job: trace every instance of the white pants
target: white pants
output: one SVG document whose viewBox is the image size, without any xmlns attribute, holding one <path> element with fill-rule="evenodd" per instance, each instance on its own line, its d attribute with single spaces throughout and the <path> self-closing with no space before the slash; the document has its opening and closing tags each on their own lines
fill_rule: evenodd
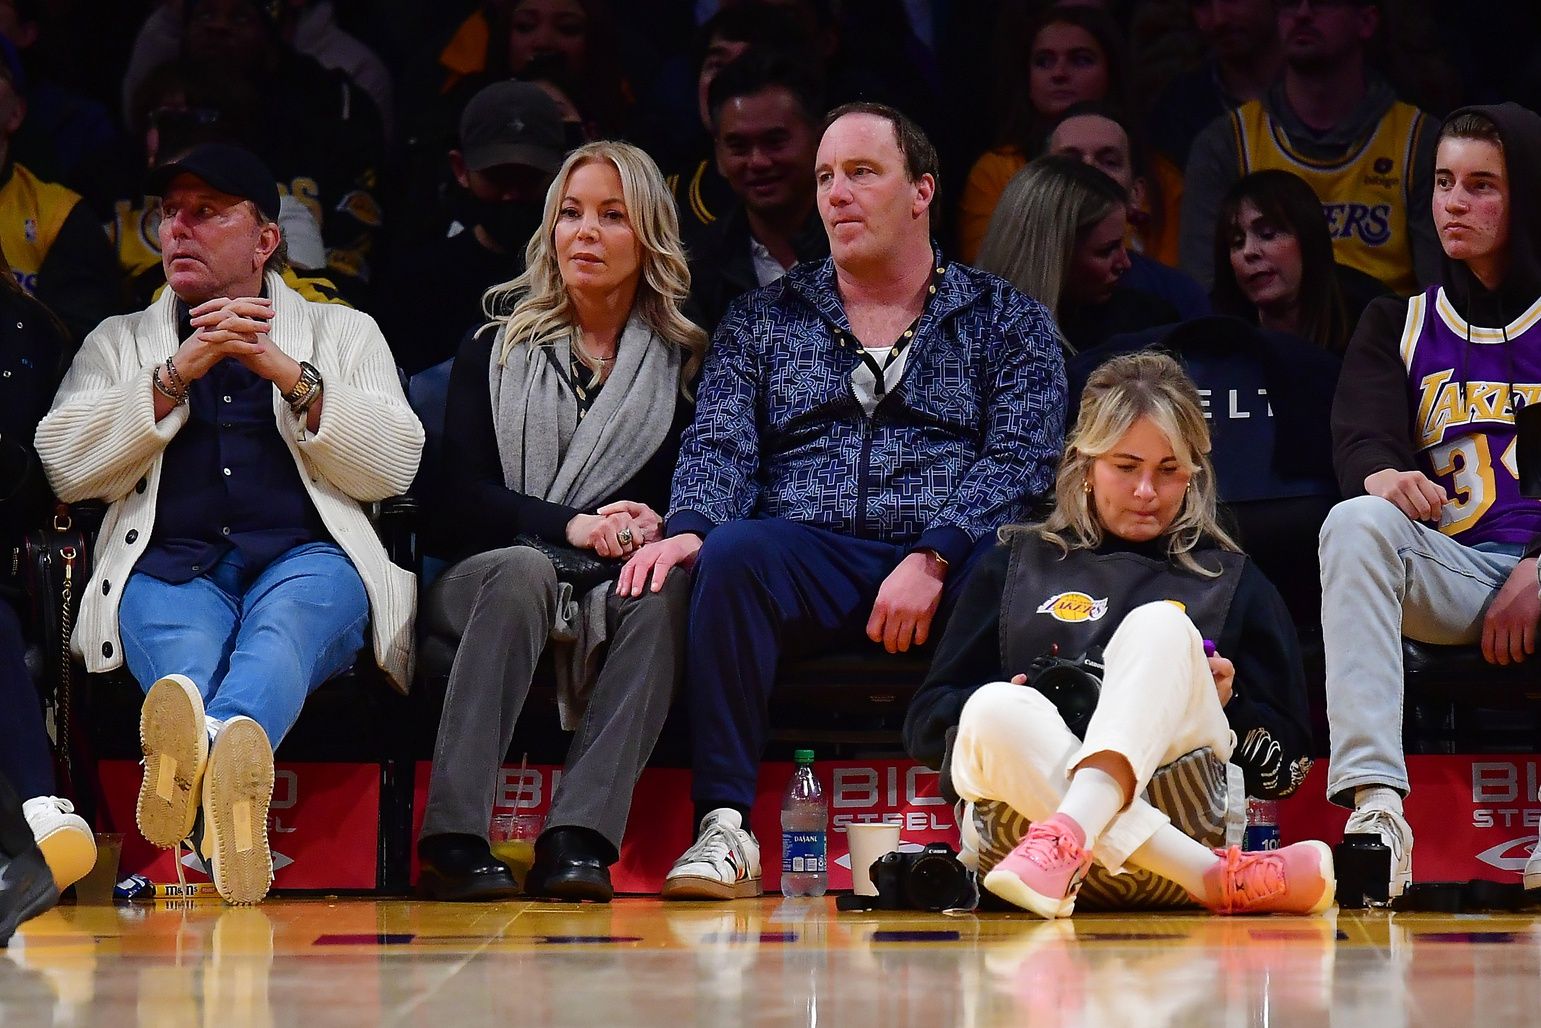
<svg viewBox="0 0 1541 1028">
<path fill-rule="evenodd" d="M 1087 757 L 1113 751 L 1128 760 L 1136 779 L 1134 799 L 1102 832 L 1093 849 L 1094 858 L 1111 872 L 1121 873 L 1128 857 L 1170 820 L 1140 797 L 1157 769 L 1189 752 L 1208 747 L 1220 760 L 1229 760 L 1236 740 L 1223 712 L 1197 629 L 1178 606 L 1164 601 L 1143 605 L 1125 617 L 1105 649 L 1105 672 L 1100 697 L 1083 742 L 1072 734 L 1049 699 L 1033 688 L 1001 682 L 984 685 L 964 704 L 950 768 L 956 792 L 971 803 L 991 799 L 1005 802 L 1033 823 L 1053 816 L 1066 792 L 1070 775 Z"/>
</svg>

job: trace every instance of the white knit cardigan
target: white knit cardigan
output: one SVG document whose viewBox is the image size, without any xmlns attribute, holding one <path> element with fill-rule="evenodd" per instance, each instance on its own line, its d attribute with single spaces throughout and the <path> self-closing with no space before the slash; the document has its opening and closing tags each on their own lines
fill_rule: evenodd
<svg viewBox="0 0 1541 1028">
<path fill-rule="evenodd" d="M 318 432 L 311 434 L 274 388 L 273 413 L 321 521 L 360 574 L 370 603 L 374 656 L 396 687 L 405 693 L 411 680 L 416 594 L 416 576 L 390 562 L 361 504 L 404 493 L 414 478 L 423 447 L 423 429 L 402 393 L 394 361 L 380 330 L 369 316 L 344 306 L 307 301 L 270 272 L 265 287 L 275 306 L 270 339 L 291 357 L 312 363 L 323 377 L 325 392 Z M 36 435 L 36 447 L 56 495 L 67 503 L 96 497 L 110 503 L 96 543 L 92 577 L 83 595 L 71 645 L 92 672 L 110 671 L 123 663 L 117 612 L 123 585 L 150 541 L 161 484 L 164 448 L 189 419 L 188 406 L 180 406 L 156 423 L 150 369 L 179 349 L 173 293 L 169 289 L 145 311 L 107 319 L 86 338 Z M 177 482 L 167 482 L 169 502 L 175 501 Z"/>
</svg>

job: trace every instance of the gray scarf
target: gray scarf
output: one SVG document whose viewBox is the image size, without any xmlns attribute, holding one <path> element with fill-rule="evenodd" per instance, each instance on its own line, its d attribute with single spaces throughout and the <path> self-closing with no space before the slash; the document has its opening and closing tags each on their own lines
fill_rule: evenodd
<svg viewBox="0 0 1541 1028">
<path fill-rule="evenodd" d="M 504 364 L 499 362 L 502 338 L 494 343 L 488 371 L 494 427 L 506 488 L 585 511 L 622 488 L 657 451 L 674 420 L 684 353 L 657 336 L 634 311 L 619 340 L 613 369 L 586 416 L 580 422 L 570 380 L 572 336 L 544 346 L 515 345 Z M 605 582 L 579 598 L 562 582 L 551 640 L 561 646 L 555 664 L 562 727 L 574 729 L 598 670 L 597 652 L 608 636 L 607 597 L 613 585 Z"/>
<path fill-rule="evenodd" d="M 494 345 L 489 370 L 492 413 L 505 484 L 509 489 L 582 510 L 590 509 L 630 480 L 658 449 L 673 422 L 683 356 L 680 348 L 662 341 L 634 311 L 620 337 L 613 369 L 588 414 L 579 422 L 576 401 L 569 383 L 572 348 L 570 337 L 547 346 L 515 345 L 505 365 L 499 363 L 501 339 Z"/>
</svg>

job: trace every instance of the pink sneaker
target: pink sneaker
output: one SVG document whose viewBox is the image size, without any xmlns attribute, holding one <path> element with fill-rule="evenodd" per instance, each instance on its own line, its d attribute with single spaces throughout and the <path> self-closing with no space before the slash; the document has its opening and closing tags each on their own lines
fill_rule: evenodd
<svg viewBox="0 0 1541 1028">
<path fill-rule="evenodd" d="M 1313 840 L 1294 844 L 1272 851 L 1243 852 L 1237 847 L 1214 851 L 1222 859 L 1205 876 L 1206 895 L 1197 899 L 1212 911 L 1220 914 L 1253 913 L 1317 914 L 1335 902 L 1334 866 L 1331 850 L 1325 843 Z"/>
<path fill-rule="evenodd" d="M 1015 905 L 1049 919 L 1068 917 L 1072 913 L 1080 884 L 1093 858 L 1084 850 L 1085 832 L 1073 819 L 1061 813 L 1050 818 L 1032 824 L 1023 840 L 985 876 L 983 883 L 986 889 Z"/>
</svg>

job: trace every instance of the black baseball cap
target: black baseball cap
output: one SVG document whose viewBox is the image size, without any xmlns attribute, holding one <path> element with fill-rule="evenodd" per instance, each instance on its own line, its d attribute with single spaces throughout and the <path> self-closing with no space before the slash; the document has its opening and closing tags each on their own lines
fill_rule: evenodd
<svg viewBox="0 0 1541 1028">
<path fill-rule="evenodd" d="M 549 174 L 560 168 L 566 148 L 563 124 L 556 102 L 540 87 L 530 83 L 510 80 L 491 84 L 479 91 L 467 104 L 460 121 L 460 146 L 467 168 L 479 172 L 497 165 L 513 164 L 529 166 Z"/>
<path fill-rule="evenodd" d="M 274 175 L 256 155 L 242 147 L 223 143 L 209 143 L 196 146 L 179 158 L 152 170 L 148 178 L 146 192 L 153 196 L 162 196 L 175 178 L 183 174 L 191 174 L 215 189 L 253 202 L 265 216 L 274 221 L 278 220 L 280 209 L 280 196 Z"/>
</svg>

